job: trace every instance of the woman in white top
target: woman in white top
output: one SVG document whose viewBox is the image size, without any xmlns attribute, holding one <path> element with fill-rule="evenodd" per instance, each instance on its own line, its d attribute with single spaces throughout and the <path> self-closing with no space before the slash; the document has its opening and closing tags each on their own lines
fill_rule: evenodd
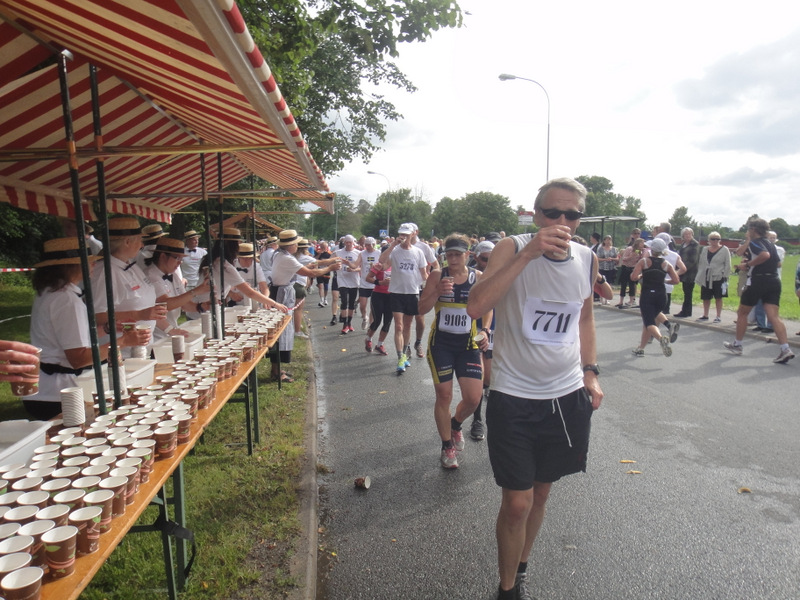
<svg viewBox="0 0 800 600">
<path fill-rule="evenodd" d="M 296 298 L 295 296 L 294 279 L 296 275 L 317 277 L 340 269 L 340 262 L 330 258 L 331 264 L 324 268 L 311 268 L 302 264 L 295 255 L 301 240 L 295 230 L 284 230 L 279 233 L 279 249 L 275 252 L 272 263 L 270 295 L 277 300 L 294 307 Z M 271 355 L 273 380 L 289 383 L 293 382 L 291 375 L 285 371 L 279 370 L 279 358 L 281 363 L 290 363 L 294 343 L 295 331 L 294 324 L 290 323 L 285 329 Z"/>
<path fill-rule="evenodd" d="M 83 279 L 77 238 L 58 238 L 45 242 L 41 262 L 34 265 L 33 286 L 37 293 L 32 307 L 30 335 L 32 344 L 41 348 L 40 363 L 39 390 L 37 394 L 25 397 L 23 403 L 28 413 L 35 419 L 48 420 L 61 413 L 60 389 L 77 386 L 77 377 L 83 370 L 90 369 L 93 361 L 89 324 L 83 291 L 79 286 Z M 133 329 L 125 333 L 118 341 L 119 346 L 146 345 L 150 340 L 150 331 Z M 106 360 L 109 352 L 109 343 L 99 346 L 101 360 Z M 91 263 L 101 257 L 89 255 L 88 259 Z"/>
<path fill-rule="evenodd" d="M 169 327 L 166 317 L 166 306 L 156 306 L 156 291 L 150 280 L 139 267 L 135 261 L 142 244 L 141 228 L 136 217 L 116 217 L 108 220 L 109 250 L 108 259 L 110 266 L 116 324 L 135 322 L 149 326 L 151 334 L 157 323 L 163 331 Z M 110 333 L 105 272 L 102 262 L 98 262 L 93 270 L 91 283 L 97 326 Z M 123 351 L 123 356 L 130 356 L 130 351 Z"/>
<path fill-rule="evenodd" d="M 253 288 L 245 281 L 235 267 L 234 263 L 238 256 L 241 234 L 239 228 L 223 228 L 222 236 L 216 240 L 210 253 L 205 257 L 201 266 L 201 278 L 208 278 L 207 268 L 209 264 L 213 265 L 213 280 L 215 297 L 218 299 L 227 297 L 231 289 L 260 303 L 269 308 L 275 308 L 284 312 L 288 312 L 288 307 L 272 299 Z M 198 308 L 202 308 L 209 300 L 210 294 L 198 295 L 194 299 L 198 304 Z M 224 278 L 224 289 L 220 287 Z M 221 263 L 223 252 L 225 261 Z M 224 277 L 220 275 L 224 270 Z"/>
</svg>

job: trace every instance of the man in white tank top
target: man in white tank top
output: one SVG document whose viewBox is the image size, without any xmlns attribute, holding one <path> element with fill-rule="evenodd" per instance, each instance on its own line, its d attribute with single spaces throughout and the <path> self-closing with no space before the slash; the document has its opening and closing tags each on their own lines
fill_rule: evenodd
<svg viewBox="0 0 800 600">
<path fill-rule="evenodd" d="M 552 180 L 540 189 L 534 205 L 537 233 L 506 238 L 497 243 L 482 279 L 471 289 L 467 313 L 474 319 L 494 308 L 496 314 L 491 389 L 486 411 L 489 453 L 495 479 L 503 491 L 497 526 L 500 584 L 498 599 L 528 597 L 526 569 L 529 555 L 544 517 L 545 505 L 553 482 L 563 476 L 585 470 L 591 415 L 600 405 L 603 395 L 598 379 L 592 293 L 592 285 L 597 276 L 597 259 L 590 249 L 570 241 L 576 231 L 585 206 L 586 189 L 576 181 L 567 178 Z"/>
</svg>

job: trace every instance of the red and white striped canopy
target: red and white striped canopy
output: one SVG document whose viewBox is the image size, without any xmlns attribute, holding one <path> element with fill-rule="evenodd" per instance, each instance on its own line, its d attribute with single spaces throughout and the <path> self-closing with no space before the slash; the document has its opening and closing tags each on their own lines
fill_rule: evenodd
<svg viewBox="0 0 800 600">
<path fill-rule="evenodd" d="M 98 195 L 94 158 L 80 153 L 95 150 L 89 79 L 89 64 L 97 66 L 104 151 L 112 154 L 104 159 L 108 212 L 133 214 L 169 223 L 173 213 L 198 200 L 201 189 L 200 155 L 194 152 L 202 145 L 214 150 L 205 158 L 208 189 L 218 190 L 216 151 L 222 154 L 222 188 L 254 173 L 293 198 L 312 202 L 330 211 L 332 202 L 321 193 L 328 189 L 267 66 L 249 34 L 233 0 L 0 0 L 0 147 L 0 200 L 26 209 L 74 218 L 57 66 L 53 57 L 65 48 L 75 57 L 67 64 L 85 219 L 94 220 L 90 201 Z"/>
</svg>

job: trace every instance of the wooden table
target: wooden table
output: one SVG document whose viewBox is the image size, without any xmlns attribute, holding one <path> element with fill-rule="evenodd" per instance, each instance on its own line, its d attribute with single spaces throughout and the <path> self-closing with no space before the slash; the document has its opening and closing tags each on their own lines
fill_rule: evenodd
<svg viewBox="0 0 800 600">
<path fill-rule="evenodd" d="M 255 414 L 254 425 L 258 429 L 257 367 L 289 323 L 289 314 L 275 333 L 270 337 L 266 346 L 259 351 L 252 361 L 241 364 L 237 375 L 217 383 L 216 397 L 209 407 L 198 410 L 198 418 L 192 423 L 188 442 L 178 445 L 175 455 L 169 459 L 155 461 L 148 482 L 140 486 L 133 503 L 127 506 L 125 514 L 112 520 L 110 530 L 100 535 L 98 551 L 93 554 L 76 558 L 75 573 L 61 579 L 45 583 L 42 588 L 42 600 L 71 600 L 77 598 L 121 541 L 134 527 L 141 514 L 152 504 L 157 504 L 162 516 L 168 518 L 168 500 L 166 496 L 165 486 L 169 479 L 173 480 L 175 523 L 184 528 L 186 520 L 184 499 L 183 460 L 216 416 L 244 383 L 253 393 L 252 406 Z M 169 598 L 173 600 L 177 597 L 177 591 L 184 588 L 184 571 L 186 563 L 186 541 L 176 537 L 176 566 L 173 561 L 169 536 L 162 532 Z M 171 373 L 172 365 L 163 365 L 156 371 L 160 374 Z M 248 438 L 250 441 L 250 412 L 248 408 L 247 412 Z M 153 526 L 147 526 L 141 530 L 153 531 Z M 252 442 L 249 449 L 252 455 Z"/>
</svg>

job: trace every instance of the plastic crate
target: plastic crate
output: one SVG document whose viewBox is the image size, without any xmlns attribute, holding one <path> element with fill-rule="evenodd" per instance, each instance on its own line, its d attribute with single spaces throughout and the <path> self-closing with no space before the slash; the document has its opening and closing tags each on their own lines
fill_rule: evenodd
<svg viewBox="0 0 800 600">
<path fill-rule="evenodd" d="M 0 422 L 0 465 L 23 463 L 27 464 L 33 456 L 33 452 L 36 447 L 44 445 L 46 433 L 50 424 L 44 421 L 15 420 Z"/>
</svg>

